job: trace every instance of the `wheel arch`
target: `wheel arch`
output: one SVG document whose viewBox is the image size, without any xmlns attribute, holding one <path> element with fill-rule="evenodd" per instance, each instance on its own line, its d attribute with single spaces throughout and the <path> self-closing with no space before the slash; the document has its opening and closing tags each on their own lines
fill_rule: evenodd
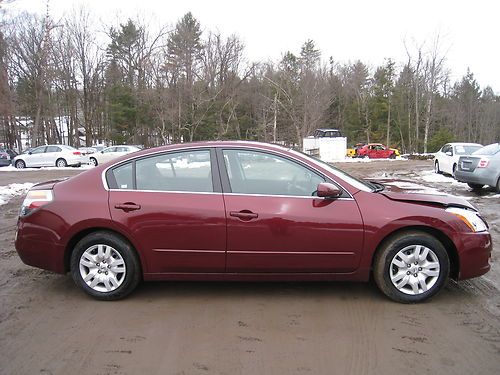
<svg viewBox="0 0 500 375">
<path fill-rule="evenodd" d="M 450 263 L 450 277 L 456 281 L 458 278 L 460 266 L 457 248 L 451 239 L 444 233 L 438 229 L 432 227 L 415 225 L 416 226 L 411 226 L 400 228 L 389 233 L 378 243 L 372 255 L 370 271 L 371 276 L 373 274 L 374 264 L 377 255 L 381 250 L 385 243 L 391 240 L 392 238 L 405 232 L 418 231 L 426 233 L 433 236 L 442 243 L 448 255 Z"/>
<path fill-rule="evenodd" d="M 116 230 L 105 227 L 89 227 L 81 230 L 73 235 L 67 243 L 65 248 L 64 255 L 64 268 L 65 272 L 70 272 L 70 266 L 71 256 L 75 246 L 82 239 L 88 235 L 92 233 L 99 232 L 107 232 L 117 236 L 129 243 L 132 248 L 136 253 L 139 259 L 141 269 L 140 270 L 141 275 L 143 274 L 145 267 L 144 259 L 143 258 L 132 241 L 131 241 L 122 233 Z"/>
</svg>

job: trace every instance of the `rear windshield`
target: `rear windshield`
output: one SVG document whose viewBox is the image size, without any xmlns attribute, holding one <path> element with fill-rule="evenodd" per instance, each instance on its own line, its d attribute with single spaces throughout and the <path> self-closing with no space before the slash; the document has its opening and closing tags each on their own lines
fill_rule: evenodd
<svg viewBox="0 0 500 375">
<path fill-rule="evenodd" d="M 482 146 L 462 145 L 458 145 L 454 147 L 457 155 L 469 155 L 478 150 L 482 148 Z"/>
<path fill-rule="evenodd" d="M 495 143 L 484 147 L 474 152 L 473 153 L 473 154 L 478 155 L 493 155 L 499 152 L 500 150 L 500 143 Z"/>
</svg>

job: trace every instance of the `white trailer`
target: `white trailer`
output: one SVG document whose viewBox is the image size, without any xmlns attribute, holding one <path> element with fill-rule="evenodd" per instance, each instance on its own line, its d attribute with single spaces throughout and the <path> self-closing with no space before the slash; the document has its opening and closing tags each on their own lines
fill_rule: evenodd
<svg viewBox="0 0 500 375">
<path fill-rule="evenodd" d="M 303 138 L 303 152 L 310 155 L 317 157 L 326 162 L 331 162 L 344 160 L 346 155 L 347 149 L 347 137 L 315 137 L 311 136 L 309 137 Z"/>
</svg>

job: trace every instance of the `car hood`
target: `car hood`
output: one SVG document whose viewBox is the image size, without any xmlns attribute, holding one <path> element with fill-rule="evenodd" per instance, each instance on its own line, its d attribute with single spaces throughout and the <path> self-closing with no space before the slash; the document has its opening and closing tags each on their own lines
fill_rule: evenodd
<svg viewBox="0 0 500 375">
<path fill-rule="evenodd" d="M 416 185 L 414 182 L 401 180 L 387 179 L 389 180 L 370 180 L 384 185 L 385 189 L 377 194 L 383 195 L 392 200 L 421 204 L 433 205 L 445 207 L 463 207 L 477 211 L 476 207 L 466 200 L 462 198 L 442 193 L 424 193 L 414 192 L 414 187 L 404 187 L 398 186 L 398 183 L 404 183 Z"/>
</svg>

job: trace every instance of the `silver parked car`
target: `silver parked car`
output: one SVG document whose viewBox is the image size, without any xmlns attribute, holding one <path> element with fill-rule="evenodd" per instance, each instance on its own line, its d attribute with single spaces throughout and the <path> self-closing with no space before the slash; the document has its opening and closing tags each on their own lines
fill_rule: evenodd
<svg viewBox="0 0 500 375">
<path fill-rule="evenodd" d="M 458 167 L 455 173 L 455 177 L 458 181 L 465 182 L 473 189 L 480 189 L 485 185 L 494 186 L 499 193 L 500 191 L 500 143 L 494 143 L 480 149 L 469 156 L 463 156 L 459 158 Z"/>
</svg>

